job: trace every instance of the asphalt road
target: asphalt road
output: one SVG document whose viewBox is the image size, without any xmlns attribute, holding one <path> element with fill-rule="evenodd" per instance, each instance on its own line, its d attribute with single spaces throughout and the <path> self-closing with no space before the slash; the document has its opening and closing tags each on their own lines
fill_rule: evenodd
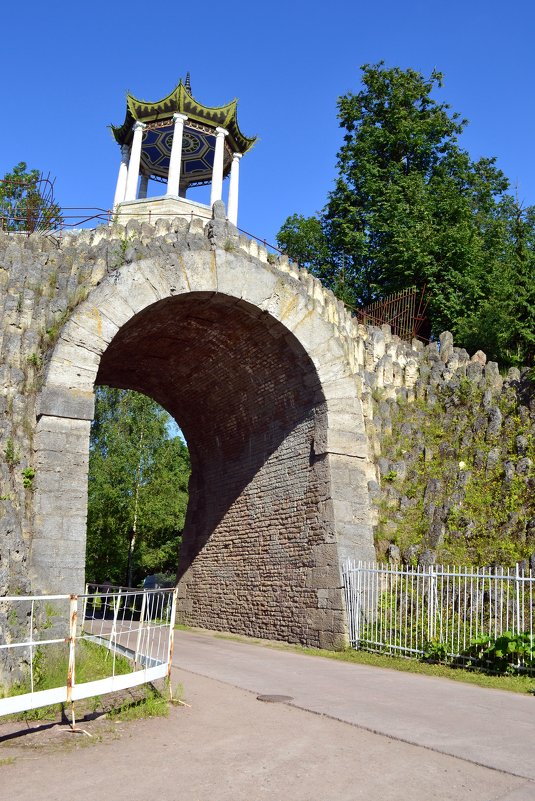
<svg viewBox="0 0 535 801">
<path fill-rule="evenodd" d="M 0 801 L 62 801 L 92 798 L 137 801 L 360 801 L 535 801 L 533 722 L 535 699 L 414 675 L 342 663 L 194 633 L 178 632 L 172 681 L 182 683 L 190 707 L 173 708 L 169 717 L 119 725 L 107 720 L 101 743 L 57 728 L 47 733 L 47 743 L 38 744 L 39 732 L 9 737 L 0 745 Z M 291 703 L 268 703 L 257 700 L 259 694 L 291 695 Z"/>
</svg>

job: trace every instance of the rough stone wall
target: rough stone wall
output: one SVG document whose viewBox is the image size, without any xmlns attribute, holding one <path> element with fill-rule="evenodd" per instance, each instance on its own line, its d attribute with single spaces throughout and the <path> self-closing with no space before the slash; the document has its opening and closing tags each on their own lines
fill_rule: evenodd
<svg viewBox="0 0 535 801">
<path fill-rule="evenodd" d="M 461 555 L 461 544 L 472 540 L 472 553 L 487 559 L 484 545 L 498 528 L 506 535 L 504 556 L 527 558 L 535 531 L 533 507 L 533 403 L 528 376 L 512 370 L 505 380 L 483 354 L 470 355 L 454 347 L 449 334 L 429 346 L 402 342 L 388 330 L 360 326 L 318 281 L 283 258 L 272 261 L 265 250 L 217 217 L 207 226 L 178 219 L 82 231 L 59 238 L 0 234 L 0 595 L 35 590 L 71 591 L 82 587 L 88 431 L 93 412 L 93 382 L 145 391 L 169 409 L 185 430 L 196 467 L 181 563 L 181 614 L 190 622 L 324 645 L 334 644 L 344 627 L 339 567 L 344 556 L 370 556 L 370 499 L 376 527 L 378 554 L 413 561 Z M 504 507 L 507 518 L 474 521 L 475 489 L 482 481 L 494 508 Z"/>
<path fill-rule="evenodd" d="M 524 569 L 535 569 L 535 389 L 531 371 L 512 368 L 504 375 L 480 350 L 471 357 L 465 350 L 454 347 L 451 335 L 446 331 L 438 341 L 425 346 L 419 342 L 405 343 L 392 335 L 388 326 L 363 330 L 362 396 L 368 436 L 375 463 L 375 475 L 368 483 L 374 516 L 377 558 L 408 563 L 479 564 L 520 565 Z"/>
<path fill-rule="evenodd" d="M 0 436 L 0 565 L 6 580 L 1 592 L 81 590 L 82 584 L 88 429 L 93 412 L 93 382 L 147 391 L 175 415 L 188 437 L 196 470 L 181 563 L 181 612 L 190 622 L 326 646 L 338 643 L 345 629 L 339 559 L 355 549 L 372 556 L 367 488 L 367 445 L 353 373 L 352 321 L 343 308 L 315 279 L 282 259 L 271 263 L 265 250 L 217 217 L 205 229 L 200 221 L 164 220 L 153 226 L 132 221 L 126 227 L 100 228 L 56 238 L 4 235 L 0 241 L 0 277 L 5 323 L 2 328 L 3 409 Z M 172 304 L 186 299 L 186 307 Z"/>
<path fill-rule="evenodd" d="M 94 266 L 84 260 L 73 260 L 68 247 L 66 253 L 61 252 L 56 241 L 46 237 L 0 233 L 0 516 L 0 595 L 27 591 L 31 585 L 28 562 L 28 555 L 32 537 L 34 476 L 33 449 L 35 429 L 35 403 L 40 384 L 45 353 L 57 336 L 59 327 L 80 299 L 80 288 L 88 279 L 88 268 Z"/>
</svg>

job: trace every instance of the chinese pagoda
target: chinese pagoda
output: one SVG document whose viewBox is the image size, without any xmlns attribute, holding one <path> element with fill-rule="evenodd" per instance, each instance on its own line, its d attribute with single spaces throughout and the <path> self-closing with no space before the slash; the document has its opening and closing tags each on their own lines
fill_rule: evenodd
<svg viewBox="0 0 535 801">
<path fill-rule="evenodd" d="M 125 223 L 125 218 L 135 217 L 153 222 L 157 217 L 187 214 L 207 219 L 211 218 L 213 203 L 222 199 L 223 179 L 230 175 L 227 210 L 227 217 L 233 224 L 237 225 L 239 170 L 240 159 L 252 146 L 257 138 L 246 138 L 240 130 L 237 120 L 237 99 L 221 107 L 210 107 L 202 105 L 192 97 L 189 72 L 184 83 L 180 80 L 177 87 L 166 97 L 156 102 L 141 101 L 128 93 L 125 121 L 121 126 L 112 126 L 113 135 L 121 149 L 121 160 L 114 201 L 114 208 L 118 219 Z M 211 184 L 210 206 L 185 198 L 189 187 Z M 165 188 L 161 195 L 147 198 L 148 180 L 160 182 Z"/>
</svg>

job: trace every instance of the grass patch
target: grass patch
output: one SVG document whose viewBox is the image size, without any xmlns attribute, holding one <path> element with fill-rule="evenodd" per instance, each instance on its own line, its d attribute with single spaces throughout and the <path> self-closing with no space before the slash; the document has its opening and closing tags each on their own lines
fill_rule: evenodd
<svg viewBox="0 0 535 801">
<path fill-rule="evenodd" d="M 100 710 L 109 716 L 122 720 L 134 719 L 164 715 L 168 714 L 167 699 L 152 685 L 139 687 L 137 693 L 115 693 L 112 698 L 107 694 L 105 701 L 99 696 L 81 700 L 76 702 L 77 717 L 89 712 L 95 713 Z M 34 692 L 60 687 L 66 685 L 68 662 L 68 646 L 63 644 L 49 646 L 38 651 L 34 659 Z M 113 653 L 106 648 L 88 640 L 78 640 L 76 646 L 76 664 L 75 683 L 80 684 L 109 677 L 112 670 Z M 4 718 L 20 720 L 39 720 L 63 718 L 65 714 L 65 704 L 55 704 L 30 710 Z M 115 653 L 115 675 L 130 673 L 131 668 L 128 659 Z M 12 687 L 8 694 L 12 696 L 30 692 L 30 684 L 29 679 Z"/>
<path fill-rule="evenodd" d="M 67 680 L 68 664 L 68 644 L 55 644 L 37 650 L 33 663 L 34 679 L 34 692 L 65 686 Z M 76 658 L 75 683 L 79 684 L 108 677 L 111 673 L 113 655 L 107 648 L 86 640 L 78 640 L 76 644 Z M 55 704 L 26 711 L 13 717 L 17 719 L 31 720 L 52 719 L 64 713 L 64 704 Z M 127 659 L 120 655 L 115 655 L 115 675 L 130 673 L 130 665 Z M 12 687 L 8 695 L 18 695 L 30 692 L 30 677 L 25 681 Z M 88 703 L 92 702 L 94 711 L 94 699 L 87 699 Z M 77 702 L 77 709 L 84 703 Z"/>
<path fill-rule="evenodd" d="M 519 675 L 497 675 L 485 673 L 476 669 L 460 668 L 442 664 L 431 664 L 414 659 L 393 656 L 349 648 L 337 652 L 274 641 L 215 631 L 209 631 L 177 624 L 176 629 L 210 635 L 217 638 L 245 642 L 279 650 L 290 651 L 307 655 L 384 669 L 393 670 L 457 681 L 490 689 L 495 689 L 523 694 L 535 692 L 535 676 Z"/>
<path fill-rule="evenodd" d="M 111 709 L 108 713 L 108 718 L 123 721 L 136 720 L 151 717 L 164 717 L 169 715 L 169 705 L 168 698 L 152 684 L 148 684 L 143 687 L 144 692 L 142 697 L 133 701 L 129 698 L 119 705 Z"/>
</svg>

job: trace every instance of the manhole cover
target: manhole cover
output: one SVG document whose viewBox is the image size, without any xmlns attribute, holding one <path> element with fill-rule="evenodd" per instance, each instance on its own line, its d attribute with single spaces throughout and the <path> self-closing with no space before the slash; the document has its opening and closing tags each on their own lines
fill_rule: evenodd
<svg viewBox="0 0 535 801">
<path fill-rule="evenodd" d="M 292 701 L 293 697 L 285 695 L 275 694 L 267 694 L 265 695 L 261 695 L 257 696 L 257 700 L 264 702 L 273 703 L 283 703 Z"/>
</svg>

